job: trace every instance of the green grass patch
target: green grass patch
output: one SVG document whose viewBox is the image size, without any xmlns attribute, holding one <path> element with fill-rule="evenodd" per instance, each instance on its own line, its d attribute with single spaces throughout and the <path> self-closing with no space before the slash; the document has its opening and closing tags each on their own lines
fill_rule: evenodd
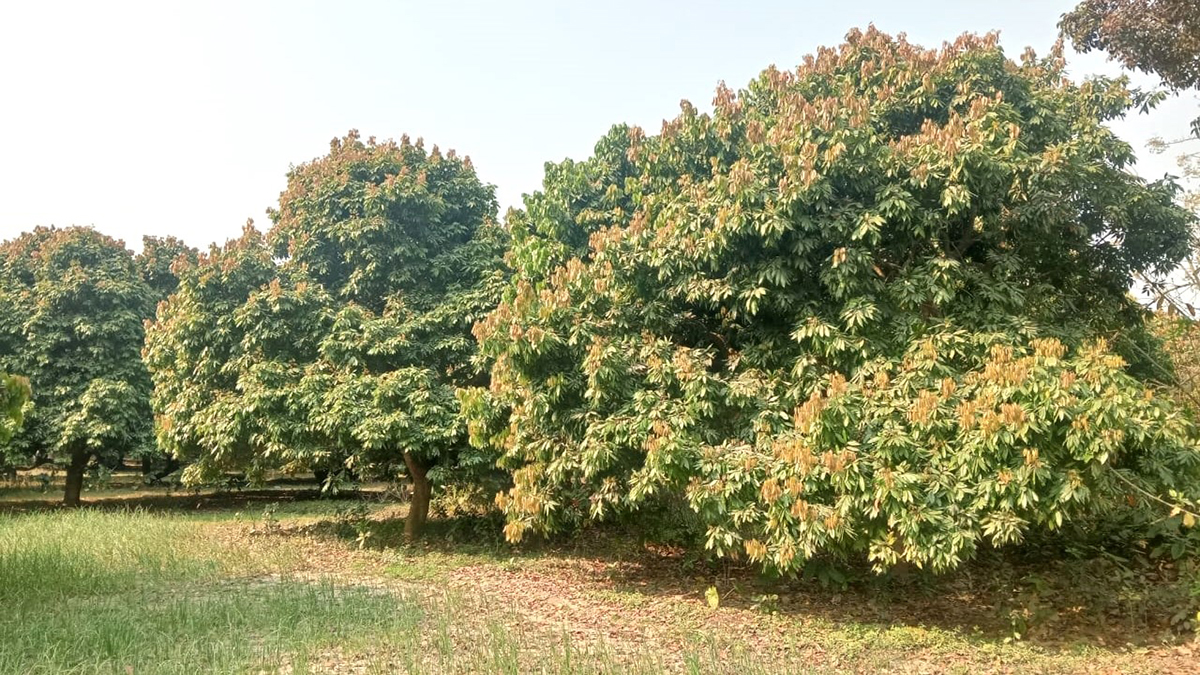
<svg viewBox="0 0 1200 675">
<path fill-rule="evenodd" d="M 0 629 L 0 673 L 161 673 L 240 672 L 254 667 L 289 662 L 302 673 L 307 652 L 333 646 L 348 648 L 377 636 L 414 631 L 421 613 L 415 604 L 370 589 L 293 581 L 238 579 L 264 560 L 286 559 L 287 548 L 275 546 L 274 556 L 240 549 L 206 538 L 200 524 L 179 516 L 130 511 L 112 512 L 81 510 L 0 517 Z"/>
<path fill-rule="evenodd" d="M 221 566 L 218 560 L 205 551 L 194 524 L 181 519 L 133 511 L 116 513 L 79 510 L 0 517 L 0 603 L 7 608 L 44 605 L 57 600 L 93 595 L 111 594 L 176 581 L 216 578 Z"/>
<path fill-rule="evenodd" d="M 330 584 L 280 583 L 147 587 L 121 593 L 68 598 L 18 613 L 5 613 L 0 623 L 4 649 L 0 650 L 0 672 L 5 673 L 226 673 L 275 668 L 286 661 L 302 673 L 314 653 L 334 647 L 351 650 L 364 648 L 374 638 L 415 633 L 422 613 L 416 605 L 361 588 L 338 588 Z"/>
</svg>

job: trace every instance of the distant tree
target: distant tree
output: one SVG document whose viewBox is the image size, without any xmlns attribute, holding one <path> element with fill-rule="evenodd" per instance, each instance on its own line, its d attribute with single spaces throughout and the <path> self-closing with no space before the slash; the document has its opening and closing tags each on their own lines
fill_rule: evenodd
<svg viewBox="0 0 1200 675">
<path fill-rule="evenodd" d="M 1127 68 L 1158 76 L 1169 89 L 1178 92 L 1200 89 L 1200 6 L 1193 0 L 1084 0 L 1071 12 L 1063 16 L 1060 27 L 1079 52 L 1104 51 Z M 1193 233 L 1192 252 L 1177 271 L 1167 274 L 1137 275 L 1145 294 L 1155 308 L 1196 318 L 1196 306 L 1200 299 L 1200 248 Z M 1178 159 L 1182 178 L 1193 185 L 1193 191 L 1184 197 L 1183 203 L 1194 211 L 1200 210 L 1200 192 L 1195 189 L 1196 181 L 1200 180 L 1200 154 L 1193 146 L 1200 137 L 1200 116 L 1192 122 L 1192 137 L 1171 140 L 1155 139 L 1150 148 L 1158 154 L 1177 147 L 1183 150 Z M 1158 100 L 1149 96 L 1146 103 L 1153 104 Z"/>
<path fill-rule="evenodd" d="M 472 361 L 476 348 L 469 328 L 497 302 L 504 234 L 493 222 L 496 206 L 492 187 L 480 183 L 469 161 L 402 139 L 400 143 L 364 141 L 353 133 L 333 142 L 329 155 L 293 168 L 267 236 L 272 250 L 261 249 L 261 240 L 238 244 L 235 261 L 214 253 L 183 277 L 179 292 L 164 305 L 148 340 L 147 358 L 155 379 L 160 442 L 181 455 L 199 460 L 189 471 L 193 480 L 232 467 L 346 469 L 365 475 L 409 478 L 414 490 L 406 531 L 416 537 L 426 518 L 434 484 L 465 472 L 487 470 L 493 458 L 471 448 L 459 416 L 455 388 L 487 381 Z M 218 281 L 221 274 L 237 274 L 238 282 Z M 213 292 L 204 291 L 203 279 L 212 279 Z"/>
<path fill-rule="evenodd" d="M 152 291 L 155 305 L 175 292 L 179 282 L 178 275 L 172 268 L 177 265 L 193 265 L 197 262 L 199 251 L 174 236 L 163 237 L 144 236 L 142 250 L 136 257 L 136 262 L 143 278 Z M 154 308 L 151 307 L 149 318 L 154 318 Z"/>
<path fill-rule="evenodd" d="M 160 449 L 184 460 L 204 460 L 204 464 L 192 472 L 199 475 L 230 467 L 255 469 L 257 457 L 253 441 L 255 417 L 242 407 L 238 385 L 244 334 L 233 316 L 251 294 L 270 282 L 277 270 L 263 234 L 248 223 L 240 237 L 199 255 L 195 263 L 186 262 L 177 267 L 179 283 L 177 290 L 159 305 L 156 320 L 147 326 L 144 356 L 154 382 L 152 405 L 156 420 L 155 431 Z"/>
<path fill-rule="evenodd" d="M 179 282 L 179 270 L 192 268 L 198 261 L 198 250 L 175 237 L 143 236 L 142 251 L 134 258 L 142 277 L 151 290 L 151 298 L 147 308 L 146 319 L 152 322 L 156 317 L 157 306 L 164 301 L 177 290 Z M 162 451 L 155 444 L 142 454 L 142 471 L 148 481 L 157 481 L 178 470 L 180 463 L 172 454 Z"/>
<path fill-rule="evenodd" d="M 1077 49 L 1083 52 L 1098 50 L 1106 52 L 1130 69 L 1157 75 L 1170 87 L 1177 90 L 1200 88 L 1200 13 L 1194 0 L 1083 0 L 1074 10 L 1064 15 L 1060 23 L 1061 31 L 1071 39 Z"/>
<path fill-rule="evenodd" d="M 38 228 L 0 246 L 0 369 L 28 376 L 33 389 L 33 405 L 22 429 L 2 447 L 7 458 L 12 463 L 57 464 L 66 466 L 65 504 L 78 505 L 84 473 L 93 457 L 103 458 L 130 448 L 143 448 L 150 442 L 149 378 L 139 354 L 143 338 L 143 321 L 151 292 L 139 275 L 132 253 L 121 242 L 84 227 Z"/>
<path fill-rule="evenodd" d="M 511 216 L 513 279 L 498 308 L 476 327 L 483 355 L 493 361 L 490 386 L 463 395 L 475 444 L 501 452 L 515 485 L 497 497 L 511 540 L 645 508 L 663 497 L 685 500 L 704 525 L 703 545 L 717 556 L 742 557 L 788 573 L 818 554 L 867 557 L 881 570 L 901 561 L 937 569 L 954 567 L 985 542 L 1001 546 L 1104 505 L 1170 498 L 1183 505 L 1200 485 L 1200 460 L 1193 423 L 1128 364 L 1154 345 L 1146 336 L 1143 311 L 1126 294 L 1135 272 L 1172 269 L 1186 253 L 1192 215 L 1174 203 L 1179 188 L 1169 181 L 1147 182 L 1130 173 L 1131 149 L 1105 126 L 1135 104 L 1125 80 L 1099 78 L 1077 85 L 1064 76 L 1062 54 L 1009 61 L 992 37 L 965 36 L 939 50 L 927 50 L 871 29 L 806 59 L 794 72 L 770 68 L 739 93 L 720 86 L 710 115 L 688 105 L 654 137 L 637 128 L 615 127 L 587 161 L 548 165 L 543 191 L 526 197 L 525 211 Z"/>
</svg>

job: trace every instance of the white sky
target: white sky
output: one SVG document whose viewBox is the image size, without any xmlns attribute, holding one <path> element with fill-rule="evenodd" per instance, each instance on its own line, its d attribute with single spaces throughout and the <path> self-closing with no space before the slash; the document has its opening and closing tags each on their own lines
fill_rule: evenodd
<svg viewBox="0 0 1200 675">
<path fill-rule="evenodd" d="M 771 62 L 789 68 L 820 45 L 838 44 L 848 28 L 870 23 L 931 47 L 967 31 L 1000 29 L 1005 50 L 1014 57 L 1030 44 L 1043 53 L 1055 39 L 1058 17 L 1075 3 L 1068 0 L 920 0 L 727 2 L 436 2 L 69 2 L 0 0 L 0 240 L 39 224 L 92 225 L 138 249 L 142 234 L 175 234 L 198 247 L 236 235 L 248 216 L 266 226 L 265 210 L 284 188 L 287 167 L 325 153 L 330 139 L 356 127 L 365 135 L 394 138 L 405 132 L 472 156 L 483 179 L 497 185 L 502 211 L 540 185 L 544 161 L 587 157 L 595 141 L 615 122 L 631 122 L 656 131 L 662 119 L 675 116 L 682 97 L 706 108 L 719 79 L 738 89 Z M 1117 130 L 1140 150 L 1152 135 L 1181 136 L 1198 108 L 1192 95 L 1117 125 Z M 1071 56 L 1073 75 L 1118 72 L 1100 56 Z M 1172 159 L 1143 152 L 1139 172 L 1152 178 L 1175 169 Z"/>
</svg>

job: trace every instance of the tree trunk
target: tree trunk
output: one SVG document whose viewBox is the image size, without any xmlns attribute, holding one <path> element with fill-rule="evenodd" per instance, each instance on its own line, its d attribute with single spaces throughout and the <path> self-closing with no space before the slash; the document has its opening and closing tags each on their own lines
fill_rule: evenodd
<svg viewBox="0 0 1200 675">
<path fill-rule="evenodd" d="M 70 464 L 67 469 L 65 489 L 63 504 L 69 507 L 79 507 L 84 474 L 92 453 L 82 450 L 77 450 L 72 453 Z"/>
<path fill-rule="evenodd" d="M 405 451 L 404 458 L 412 485 L 412 495 L 405 525 L 405 538 L 410 541 L 417 539 L 421 534 L 428 516 L 431 493 L 431 486 L 427 476 L 428 467 L 410 453 Z"/>
<path fill-rule="evenodd" d="M 160 481 L 178 469 L 180 465 L 180 463 L 174 455 L 168 454 L 165 458 L 165 465 L 161 470 L 154 474 L 155 481 Z"/>
<path fill-rule="evenodd" d="M 160 468 L 155 469 L 155 459 L 150 456 L 143 456 L 141 460 L 143 477 L 146 482 L 151 484 L 159 482 L 179 468 L 180 462 L 172 455 L 168 454 L 163 457 L 164 464 Z"/>
</svg>

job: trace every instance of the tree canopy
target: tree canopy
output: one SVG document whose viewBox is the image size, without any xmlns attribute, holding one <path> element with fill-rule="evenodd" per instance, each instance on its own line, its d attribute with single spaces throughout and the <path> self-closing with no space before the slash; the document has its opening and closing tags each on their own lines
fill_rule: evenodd
<svg viewBox="0 0 1200 675">
<path fill-rule="evenodd" d="M 1105 51 L 1127 68 L 1157 75 L 1169 86 L 1175 89 L 1200 88 L 1200 14 L 1193 0 L 1083 0 L 1075 9 L 1063 16 L 1060 27 L 1080 51 L 1087 52 L 1095 50 Z"/>
<path fill-rule="evenodd" d="M 1200 89 L 1200 12 L 1193 0 L 1083 0 L 1075 9 L 1062 17 L 1060 28 L 1079 52 L 1104 51 L 1127 68 L 1158 76 L 1168 88 L 1177 92 L 1192 89 Z M 1200 139 L 1200 116 L 1191 122 L 1193 136 Z M 1158 98 L 1145 98 L 1148 104 L 1156 103 Z"/>
<path fill-rule="evenodd" d="M 195 475 L 236 467 L 333 468 L 375 475 L 407 474 L 415 483 L 410 529 L 414 535 L 425 519 L 431 485 L 430 469 L 485 469 L 492 461 L 467 445 L 455 395 L 455 387 L 481 382 L 469 327 L 496 303 L 504 234 L 495 224 L 494 188 L 480 183 L 469 161 L 410 140 L 378 142 L 351 134 L 332 143 L 329 155 L 294 168 L 265 237 L 250 228 L 241 239 L 211 252 L 183 274 L 179 289 L 162 307 L 147 342 L 147 359 L 155 378 L 159 441 L 173 452 L 197 459 Z"/>
<path fill-rule="evenodd" d="M 1054 528 L 1087 509 L 1137 496 L 1148 486 L 1166 495 L 1196 490 L 1200 461 L 1191 420 L 1143 382 L 1130 362 L 1153 345 L 1145 336 L 1142 312 L 1127 295 L 1134 273 L 1168 271 L 1186 254 L 1192 215 L 1175 204 L 1178 188 L 1169 181 L 1146 182 L 1131 172 L 1132 150 L 1105 126 L 1135 104 L 1125 80 L 1098 78 L 1077 85 L 1065 77 L 1061 53 L 1009 60 L 991 37 L 966 36 L 935 51 L 871 30 L 807 58 L 794 72 L 769 68 L 740 92 L 720 86 L 709 114 L 688 105 L 656 135 L 621 125 L 600 140 L 591 159 L 548 165 L 544 184 L 510 220 L 512 280 L 498 307 L 476 327 L 482 354 L 492 361 L 491 383 L 463 395 L 475 444 L 499 451 L 515 485 L 497 497 L 512 540 L 639 508 L 658 498 L 684 499 L 703 521 L 708 550 L 790 572 L 818 553 L 866 556 L 882 569 L 902 560 L 938 569 L 955 566 L 984 542 L 1013 543 L 1032 527 Z"/>
<path fill-rule="evenodd" d="M 133 254 L 121 242 L 84 227 L 54 228 L 40 227 L 0 246 L 0 369 L 27 377 L 33 388 L 33 405 L 22 429 L 3 446 L 6 458 L 11 464 L 52 462 L 67 465 L 66 503 L 78 503 L 83 473 L 92 457 L 144 450 L 150 441 L 149 376 L 139 354 L 143 340 L 143 321 L 152 295 L 135 266 Z"/>
<path fill-rule="evenodd" d="M 197 263 L 198 251 L 181 240 L 172 236 L 161 237 L 151 236 L 143 236 L 142 249 L 135 259 L 142 278 L 151 289 L 155 305 L 168 297 L 178 288 L 178 276 L 173 270 L 176 265 L 191 265 Z M 151 306 L 148 318 L 154 319 L 154 307 Z"/>
<path fill-rule="evenodd" d="M 172 456 L 188 460 L 204 458 L 208 464 L 221 468 L 246 465 L 256 459 L 250 445 L 253 418 L 239 408 L 236 370 L 242 333 L 232 316 L 249 294 L 267 283 L 275 274 L 275 266 L 262 234 L 249 222 L 240 237 L 199 255 L 195 263 L 183 262 L 178 269 L 178 290 L 159 305 L 155 322 L 148 323 L 144 355 L 154 383 L 152 402 L 158 446 Z M 193 471 L 203 473 L 203 465 Z"/>
</svg>

